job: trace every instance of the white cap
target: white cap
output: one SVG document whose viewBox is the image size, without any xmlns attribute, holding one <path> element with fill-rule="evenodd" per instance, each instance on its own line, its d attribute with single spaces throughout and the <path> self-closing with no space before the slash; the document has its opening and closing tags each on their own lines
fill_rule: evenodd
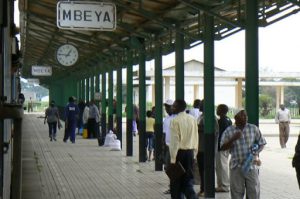
<svg viewBox="0 0 300 199">
<path fill-rule="evenodd" d="M 169 99 L 167 100 L 166 100 L 164 104 L 167 105 L 172 106 L 174 102 L 173 100 Z"/>
</svg>

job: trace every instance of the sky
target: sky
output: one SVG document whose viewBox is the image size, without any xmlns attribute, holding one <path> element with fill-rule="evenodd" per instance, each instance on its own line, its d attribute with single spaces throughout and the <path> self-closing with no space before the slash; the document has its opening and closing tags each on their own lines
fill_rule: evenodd
<svg viewBox="0 0 300 199">
<path fill-rule="evenodd" d="M 260 70 L 264 70 L 278 72 L 300 72 L 300 12 L 297 13 L 264 28 L 259 28 L 259 64 Z M 245 31 L 241 31 L 220 41 L 215 41 L 215 66 L 230 71 L 245 71 Z M 185 60 L 196 59 L 203 62 L 203 44 L 185 51 Z M 163 66 L 168 65 L 169 66 L 174 65 L 175 61 L 174 52 L 169 55 L 163 57 Z M 19 12 L 15 11 L 16 23 L 18 27 L 19 19 L 18 21 Z M 147 66 L 153 67 L 154 63 L 152 62 L 147 63 Z M 15 0 L 15 8 L 19 4 Z"/>
<path fill-rule="evenodd" d="M 259 28 L 259 64 L 260 70 L 263 70 L 279 72 L 300 72 L 300 12 L 299 12 L 271 25 L 263 28 Z M 215 66 L 230 71 L 245 71 L 245 31 L 241 31 L 220 41 L 215 41 Z M 185 50 L 185 60 L 196 59 L 203 62 L 203 44 L 199 45 L 190 50 Z M 174 64 L 174 53 L 164 58 L 164 64 Z"/>
</svg>

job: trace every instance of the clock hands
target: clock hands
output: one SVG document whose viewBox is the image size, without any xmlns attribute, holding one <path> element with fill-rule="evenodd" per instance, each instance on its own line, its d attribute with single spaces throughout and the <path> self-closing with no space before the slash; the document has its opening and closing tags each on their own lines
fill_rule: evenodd
<svg viewBox="0 0 300 199">
<path fill-rule="evenodd" d="M 70 56 L 71 51 L 70 49 L 66 55 L 66 57 Z"/>
<path fill-rule="evenodd" d="M 61 55 L 66 57 L 70 56 L 70 54 L 72 50 L 69 50 L 67 54 L 58 53 L 58 55 Z"/>
</svg>

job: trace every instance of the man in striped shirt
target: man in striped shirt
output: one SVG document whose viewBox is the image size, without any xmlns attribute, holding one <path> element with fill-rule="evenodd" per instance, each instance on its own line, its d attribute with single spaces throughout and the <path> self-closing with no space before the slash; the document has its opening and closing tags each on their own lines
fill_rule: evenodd
<svg viewBox="0 0 300 199">
<path fill-rule="evenodd" d="M 231 198 L 234 199 L 240 199 L 244 198 L 245 190 L 247 195 L 246 198 L 256 199 L 260 199 L 260 183 L 258 175 L 258 170 L 257 165 L 259 165 L 261 161 L 257 160 L 253 161 L 250 166 L 250 171 L 246 174 L 242 172 L 242 167 L 248 156 L 251 151 L 252 146 L 257 143 L 258 147 L 257 154 L 262 150 L 266 142 L 257 126 L 252 124 L 247 123 L 249 119 L 245 110 L 240 110 L 235 116 L 235 125 L 230 126 L 224 131 L 220 142 L 221 150 L 225 150 L 229 149 L 231 154 L 230 167 L 230 176 Z"/>
</svg>

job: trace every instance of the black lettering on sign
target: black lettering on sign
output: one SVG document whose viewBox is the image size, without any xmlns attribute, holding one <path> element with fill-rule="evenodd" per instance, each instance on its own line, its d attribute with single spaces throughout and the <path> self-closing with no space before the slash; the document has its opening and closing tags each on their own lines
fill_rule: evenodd
<svg viewBox="0 0 300 199">
<path fill-rule="evenodd" d="M 91 11 L 89 11 L 85 10 L 84 13 L 84 21 L 92 21 L 91 16 L 92 18 L 91 14 Z"/>
<path fill-rule="evenodd" d="M 82 19 L 82 14 L 81 10 L 74 10 L 74 20 L 77 21 L 81 21 Z"/>
<path fill-rule="evenodd" d="M 70 19 L 71 21 L 71 10 L 68 11 L 64 10 L 63 11 L 63 20 L 66 20 L 67 17 L 69 21 Z"/>
<path fill-rule="evenodd" d="M 105 22 L 106 21 L 111 22 L 110 17 L 108 12 L 105 12 L 103 21 Z"/>
<path fill-rule="evenodd" d="M 100 21 L 100 17 L 102 13 L 102 12 L 101 10 L 98 14 L 97 11 L 95 11 L 95 13 L 97 17 L 97 21 L 99 22 Z"/>
</svg>

